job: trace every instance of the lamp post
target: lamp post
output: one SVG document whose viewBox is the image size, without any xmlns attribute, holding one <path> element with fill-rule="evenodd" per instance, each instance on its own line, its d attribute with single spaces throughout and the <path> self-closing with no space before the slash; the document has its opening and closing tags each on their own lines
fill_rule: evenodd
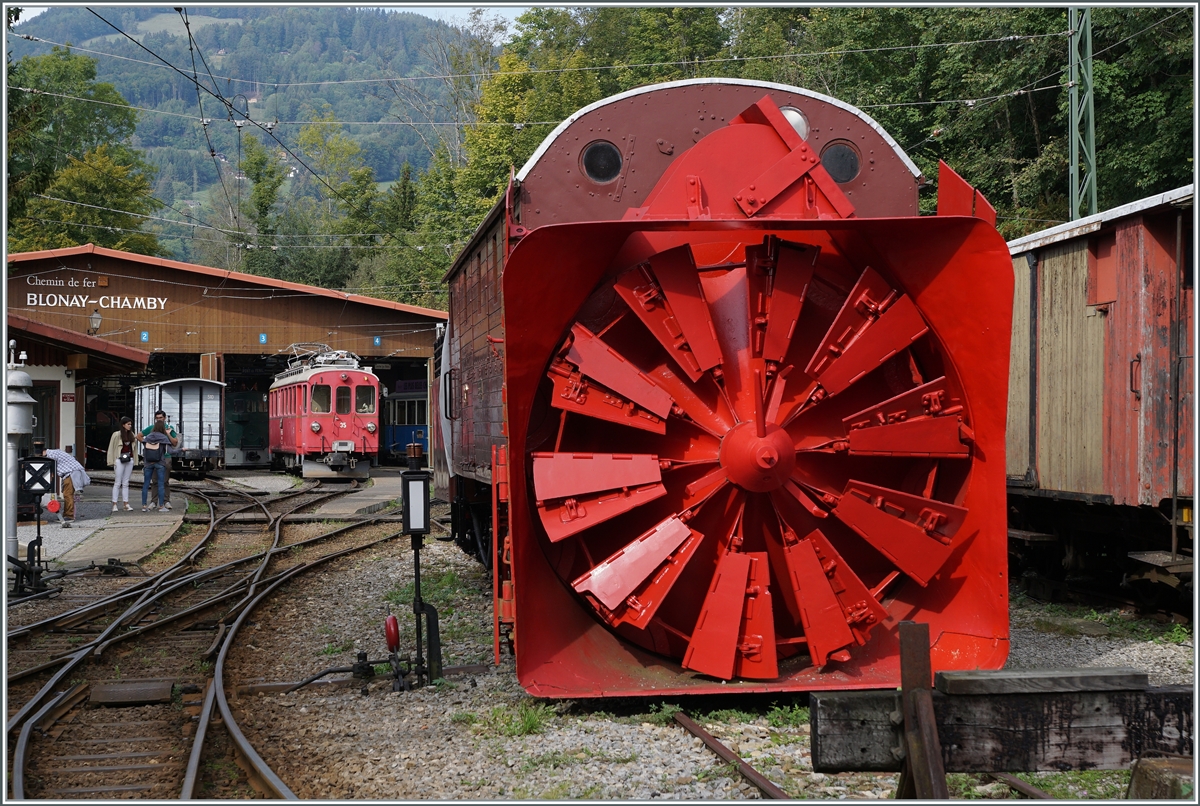
<svg viewBox="0 0 1200 806">
<path fill-rule="evenodd" d="M 89 317 L 89 326 L 87 332 L 88 335 L 96 335 L 100 328 L 102 321 L 102 316 L 97 308 L 93 312 Z"/>
<path fill-rule="evenodd" d="M 420 578 L 420 551 L 425 537 L 430 531 L 429 471 L 421 470 L 422 446 L 417 443 L 407 445 L 407 459 L 408 469 L 402 473 L 403 532 L 410 535 L 414 564 L 414 590 L 413 611 L 415 616 L 416 660 L 414 669 L 417 685 L 425 685 L 442 676 L 442 662 L 437 610 L 422 600 Z M 428 641 L 428 665 L 423 654 L 422 616 Z"/>
</svg>

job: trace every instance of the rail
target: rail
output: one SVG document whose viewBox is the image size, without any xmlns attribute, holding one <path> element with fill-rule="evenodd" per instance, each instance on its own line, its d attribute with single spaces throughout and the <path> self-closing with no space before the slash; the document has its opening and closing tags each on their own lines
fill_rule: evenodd
<svg viewBox="0 0 1200 806">
<path fill-rule="evenodd" d="M 755 786 L 767 797 L 773 799 L 789 799 L 789 795 L 748 764 L 737 754 L 701 727 L 682 711 L 677 711 L 673 717 L 676 722 L 698 738 L 726 762 L 735 765 L 739 773 Z"/>
<path fill-rule="evenodd" d="M 213 687 L 216 692 L 216 701 L 226 728 L 238 749 L 253 771 L 253 775 L 279 798 L 294 800 L 298 798 L 259 755 L 242 732 L 235 719 L 229 706 L 225 692 L 224 677 L 224 666 L 228 651 L 238 630 L 247 616 L 276 588 L 293 577 L 338 557 L 374 546 L 401 536 L 403 532 L 397 532 L 378 540 L 359 546 L 328 554 L 310 563 L 302 563 L 284 572 L 247 604 L 229 629 L 227 637 L 222 646 L 215 666 Z"/>
</svg>

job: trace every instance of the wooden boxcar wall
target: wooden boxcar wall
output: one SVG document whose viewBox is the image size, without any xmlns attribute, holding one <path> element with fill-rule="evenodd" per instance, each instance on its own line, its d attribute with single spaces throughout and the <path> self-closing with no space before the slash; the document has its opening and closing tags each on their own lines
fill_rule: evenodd
<svg viewBox="0 0 1200 806">
<path fill-rule="evenodd" d="M 1013 256 L 1015 286 L 1006 470 L 1012 484 L 1036 485 L 1038 489 L 1111 497 L 1114 504 L 1153 506 L 1171 497 L 1172 443 L 1178 443 L 1178 486 L 1181 497 L 1193 496 L 1193 362 L 1181 360 L 1178 430 L 1172 428 L 1171 371 L 1171 326 L 1176 294 L 1182 294 L 1179 354 L 1190 355 L 1193 321 L 1191 283 L 1181 288 L 1176 263 L 1176 211 L 1134 215 L 1114 221 L 1111 227 Z M 1191 248 L 1191 217 L 1184 214 L 1182 255 Z"/>
<path fill-rule="evenodd" d="M 453 422 L 452 473 L 473 478 L 484 483 L 491 483 L 491 446 L 504 444 L 503 369 L 504 332 L 502 319 L 500 282 L 504 263 L 504 217 L 499 217 L 483 238 L 473 243 L 473 253 L 450 279 L 450 364 L 455 397 Z"/>
</svg>

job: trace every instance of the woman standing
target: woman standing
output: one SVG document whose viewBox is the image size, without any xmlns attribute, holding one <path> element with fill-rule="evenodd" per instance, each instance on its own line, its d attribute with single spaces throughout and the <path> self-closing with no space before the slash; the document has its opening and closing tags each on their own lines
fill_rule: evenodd
<svg viewBox="0 0 1200 806">
<path fill-rule="evenodd" d="M 147 505 L 148 493 L 152 477 L 156 479 L 157 487 L 158 511 L 166 513 L 165 504 L 166 469 L 165 460 L 167 447 L 173 443 L 166 430 L 165 422 L 157 421 L 147 435 L 138 434 L 136 438 L 144 444 L 142 451 L 144 466 L 144 477 L 142 493 L 142 512 L 147 511 L 152 508 Z"/>
<path fill-rule="evenodd" d="M 128 501 L 130 480 L 137 455 L 137 442 L 131 418 L 126 416 L 121 418 L 118 430 L 113 433 L 107 451 L 107 464 L 114 468 L 115 474 L 112 496 L 112 512 L 118 512 L 118 494 L 122 497 L 125 511 L 133 511 Z"/>
</svg>

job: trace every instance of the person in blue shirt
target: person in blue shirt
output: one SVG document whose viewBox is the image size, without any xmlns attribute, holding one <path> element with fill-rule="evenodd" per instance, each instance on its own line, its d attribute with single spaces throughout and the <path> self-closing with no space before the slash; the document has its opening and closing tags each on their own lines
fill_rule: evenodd
<svg viewBox="0 0 1200 806">
<path fill-rule="evenodd" d="M 175 429 L 167 423 L 165 411 L 157 410 L 154 416 L 154 424 L 143 429 L 141 433 L 143 437 L 148 436 L 160 422 L 164 425 L 165 432 L 170 439 L 170 446 L 174 447 L 179 445 L 179 436 Z M 169 480 L 172 468 L 171 454 L 166 453 L 163 460 L 165 483 L 165 491 L 158 494 L 159 499 L 165 498 L 165 506 L 167 510 L 171 510 L 171 500 Z M 152 495 L 157 483 L 157 475 L 151 481 Z"/>
<path fill-rule="evenodd" d="M 169 512 L 165 504 L 164 497 L 167 484 L 166 477 L 167 472 L 166 463 L 167 449 L 178 442 L 177 437 L 173 440 L 167 432 L 165 421 L 156 421 L 148 434 L 138 434 L 138 440 L 143 444 L 142 455 L 144 466 L 144 476 L 142 494 L 142 511 L 146 512 L 151 508 L 148 504 L 148 495 L 151 484 L 152 477 L 157 481 L 158 512 Z"/>
</svg>

